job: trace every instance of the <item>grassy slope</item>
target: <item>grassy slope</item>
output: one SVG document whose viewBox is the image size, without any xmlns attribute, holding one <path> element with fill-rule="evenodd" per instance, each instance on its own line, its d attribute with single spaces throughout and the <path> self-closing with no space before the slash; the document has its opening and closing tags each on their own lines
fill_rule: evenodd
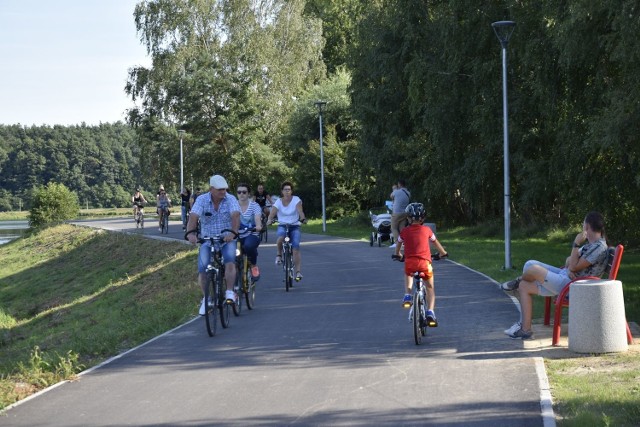
<svg viewBox="0 0 640 427">
<path fill-rule="evenodd" d="M 66 225 L 60 225 L 0 247 L 0 341 L 0 375 L 0 408 L 32 390 L 59 380 L 57 376 L 29 377 L 34 364 L 64 365 L 60 368 L 67 375 L 72 358 L 75 372 L 92 365 L 161 333 L 194 316 L 200 293 L 193 269 L 196 251 L 186 245 L 170 243 L 113 233 L 102 232 Z M 22 373 L 15 371 L 21 365 L 25 367 Z M 38 355 L 32 352 L 39 347 Z"/>
</svg>

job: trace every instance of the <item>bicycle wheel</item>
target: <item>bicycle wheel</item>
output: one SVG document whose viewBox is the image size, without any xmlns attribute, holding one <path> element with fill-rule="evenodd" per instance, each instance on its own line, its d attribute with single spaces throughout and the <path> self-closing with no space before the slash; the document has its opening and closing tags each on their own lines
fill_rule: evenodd
<svg viewBox="0 0 640 427">
<path fill-rule="evenodd" d="M 167 234 L 168 234 L 168 212 L 165 212 L 163 216 L 162 227 L 162 233 Z"/>
<path fill-rule="evenodd" d="M 140 213 L 140 228 L 144 228 L 144 214 L 142 213 Z"/>
<path fill-rule="evenodd" d="M 285 282 L 285 286 L 287 293 L 292 286 L 292 278 L 293 280 L 292 273 L 293 269 L 292 264 L 292 259 L 291 248 L 287 247 L 284 252 L 284 264 Z"/>
<path fill-rule="evenodd" d="M 226 286 L 224 280 L 223 274 L 222 272 L 217 281 L 218 294 L 218 307 L 220 315 L 221 324 L 223 328 L 228 328 L 229 325 L 231 308 L 229 303 L 226 302 L 225 294 L 226 290 Z"/>
<path fill-rule="evenodd" d="M 242 299 L 240 293 L 244 292 L 243 291 L 243 280 L 244 274 L 243 276 L 242 260 L 236 263 L 236 283 L 234 287 L 235 292 L 238 296 L 236 303 L 232 304 L 233 312 L 236 317 L 240 315 L 242 310 Z"/>
<path fill-rule="evenodd" d="M 418 284 L 414 283 L 413 301 L 412 310 L 412 322 L 414 339 L 416 345 L 420 345 L 422 340 L 423 333 L 422 332 L 422 324 L 421 313 L 423 309 L 419 294 L 416 290 Z"/>
<path fill-rule="evenodd" d="M 252 278 L 250 269 L 247 269 L 244 277 L 246 278 L 245 287 L 243 290 L 248 309 L 251 310 L 255 307 L 255 300 L 256 284 Z"/>
<path fill-rule="evenodd" d="M 208 283 L 206 288 L 204 297 L 206 302 L 205 305 L 205 319 L 207 331 L 209 336 L 212 337 L 215 335 L 217 328 L 217 307 L 215 299 L 215 289 L 216 277 L 215 273 L 208 275 Z"/>
<path fill-rule="evenodd" d="M 422 336 L 426 336 L 427 330 L 427 325 L 428 327 L 426 315 L 427 309 L 425 293 L 424 287 L 420 294 L 420 314 L 421 334 Z"/>
</svg>

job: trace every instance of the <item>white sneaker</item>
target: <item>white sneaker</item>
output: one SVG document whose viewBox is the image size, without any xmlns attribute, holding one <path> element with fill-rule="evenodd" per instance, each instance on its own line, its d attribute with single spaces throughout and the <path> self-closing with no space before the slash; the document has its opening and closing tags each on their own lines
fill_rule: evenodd
<svg viewBox="0 0 640 427">
<path fill-rule="evenodd" d="M 389 248 L 395 248 L 396 246 L 395 242 L 394 244 L 390 245 Z"/>
<path fill-rule="evenodd" d="M 226 290 L 225 297 L 226 300 L 230 300 L 234 302 L 235 304 L 237 301 L 237 293 L 231 290 Z"/>
<path fill-rule="evenodd" d="M 199 314 L 200 316 L 204 316 L 206 313 L 205 299 L 203 296 L 201 304 L 199 311 Z M 209 301 L 211 301 L 211 298 L 209 298 Z"/>
<path fill-rule="evenodd" d="M 162 228 L 160 227 L 158 228 L 159 232 L 162 232 Z"/>
<path fill-rule="evenodd" d="M 512 335 L 516 332 L 521 329 L 522 325 L 520 321 L 519 321 L 515 323 L 508 329 L 504 330 L 504 333 L 507 335 Z"/>
</svg>

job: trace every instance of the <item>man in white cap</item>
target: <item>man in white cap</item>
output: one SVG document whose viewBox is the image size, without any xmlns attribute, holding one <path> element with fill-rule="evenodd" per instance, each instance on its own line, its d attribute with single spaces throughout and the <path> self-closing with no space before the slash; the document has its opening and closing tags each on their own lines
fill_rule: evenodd
<svg viewBox="0 0 640 427">
<path fill-rule="evenodd" d="M 204 193 L 197 198 L 191 210 L 185 238 L 192 244 L 197 244 L 197 224 L 200 219 L 201 236 L 205 238 L 220 234 L 223 229 L 230 229 L 237 233 L 240 226 L 240 205 L 234 196 L 227 193 L 228 185 L 223 176 L 213 175 L 210 179 L 210 189 L 208 193 Z M 235 253 L 236 249 L 235 235 L 228 233 L 224 236 L 225 243 L 222 247 L 223 261 L 225 265 L 225 278 L 227 284 L 234 284 L 236 279 Z M 206 268 L 210 261 L 210 242 L 201 245 L 198 260 L 198 266 L 199 280 L 204 294 L 207 285 Z M 225 298 L 237 303 L 237 293 L 232 289 L 227 289 Z M 201 315 L 205 315 L 205 302 L 203 298 L 199 313 Z"/>
</svg>

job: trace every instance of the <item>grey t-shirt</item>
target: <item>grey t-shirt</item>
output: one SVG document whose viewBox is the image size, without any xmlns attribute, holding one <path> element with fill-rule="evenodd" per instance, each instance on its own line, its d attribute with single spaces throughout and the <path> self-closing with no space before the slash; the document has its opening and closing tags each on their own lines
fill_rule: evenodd
<svg viewBox="0 0 640 427">
<path fill-rule="evenodd" d="M 581 271 L 576 273 L 576 276 L 594 276 L 601 277 L 605 270 L 607 265 L 608 248 L 604 237 L 595 242 L 586 244 L 579 249 L 580 257 L 585 259 L 591 263 L 591 265 Z"/>
<path fill-rule="evenodd" d="M 393 198 L 393 205 L 392 214 L 397 214 L 404 213 L 406 207 L 409 203 L 410 199 L 410 192 L 405 188 L 400 188 L 395 190 L 394 190 L 392 194 Z"/>
</svg>

